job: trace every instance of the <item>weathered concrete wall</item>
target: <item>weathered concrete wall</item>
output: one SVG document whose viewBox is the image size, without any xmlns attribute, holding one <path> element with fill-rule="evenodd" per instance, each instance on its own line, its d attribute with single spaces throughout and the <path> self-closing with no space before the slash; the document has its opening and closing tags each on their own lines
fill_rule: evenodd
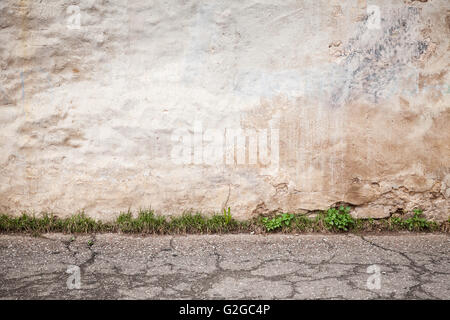
<svg viewBox="0 0 450 320">
<path fill-rule="evenodd" d="M 300 211 L 326 208 L 338 202 L 356 205 L 355 216 L 383 217 L 399 209 L 423 208 L 430 217 L 441 219 L 449 217 L 450 179 L 450 131 L 449 66 L 450 4 L 447 0 L 411 1 L 320 0 L 172 1 L 83 0 L 63 1 L 1 0 L 0 5 L 0 126 L 0 212 L 18 213 L 22 210 L 50 211 L 64 216 L 82 210 L 94 217 L 107 219 L 122 211 L 151 207 L 164 214 L 175 214 L 187 209 L 211 212 L 230 206 L 234 215 L 242 218 L 278 210 Z"/>
</svg>

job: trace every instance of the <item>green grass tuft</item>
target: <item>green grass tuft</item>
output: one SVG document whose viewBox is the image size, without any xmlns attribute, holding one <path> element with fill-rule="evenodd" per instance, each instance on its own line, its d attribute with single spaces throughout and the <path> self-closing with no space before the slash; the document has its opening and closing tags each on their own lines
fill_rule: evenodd
<svg viewBox="0 0 450 320">
<path fill-rule="evenodd" d="M 324 212 L 316 212 L 314 217 L 298 214 L 284 213 L 269 217 L 257 217 L 244 221 L 237 221 L 232 216 L 230 208 L 224 209 L 222 213 L 207 217 L 199 213 L 192 213 L 186 212 L 179 216 L 167 217 L 157 215 L 151 210 L 140 210 L 135 218 L 131 212 L 120 214 L 114 222 L 108 223 L 97 221 L 87 216 L 82 212 L 67 218 L 59 218 L 51 214 L 44 213 L 39 216 L 23 214 L 17 217 L 12 217 L 4 214 L 0 215 L 0 233 L 27 233 L 35 235 L 51 232 L 59 232 L 75 234 L 80 233 L 113 232 L 148 234 L 212 234 L 245 232 L 260 233 L 281 232 L 285 233 L 326 232 L 373 232 L 406 230 L 415 232 L 450 231 L 450 218 L 442 223 L 426 220 L 421 209 L 416 209 L 411 217 L 405 218 L 395 216 L 384 219 L 354 219 L 350 214 L 350 208 L 342 206 L 338 208 L 331 208 Z"/>
</svg>

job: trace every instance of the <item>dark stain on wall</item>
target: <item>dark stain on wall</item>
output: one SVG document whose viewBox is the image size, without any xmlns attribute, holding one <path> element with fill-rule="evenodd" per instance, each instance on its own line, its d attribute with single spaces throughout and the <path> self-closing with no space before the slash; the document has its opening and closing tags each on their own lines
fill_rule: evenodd
<svg viewBox="0 0 450 320">
<path fill-rule="evenodd" d="M 386 19 L 382 19 L 380 30 L 371 30 L 367 28 L 367 17 L 360 23 L 356 36 L 351 39 L 345 48 L 346 57 L 343 64 L 343 81 L 339 82 L 331 97 L 331 105 L 338 106 L 356 100 L 373 103 L 379 103 L 393 96 L 401 90 L 402 81 L 417 74 L 414 64 L 415 60 L 421 57 L 427 50 L 429 45 L 426 39 L 422 39 L 419 28 L 420 22 L 420 17 L 418 8 L 410 7 L 399 9 Z"/>
</svg>

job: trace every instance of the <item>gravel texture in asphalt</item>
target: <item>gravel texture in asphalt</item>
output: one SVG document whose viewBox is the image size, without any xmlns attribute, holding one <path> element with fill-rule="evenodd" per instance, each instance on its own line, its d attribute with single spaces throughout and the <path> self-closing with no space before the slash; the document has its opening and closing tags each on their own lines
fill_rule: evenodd
<svg viewBox="0 0 450 320">
<path fill-rule="evenodd" d="M 446 234 L 399 234 L 392 235 L 250 235 L 246 234 L 228 235 L 148 236 L 131 236 L 116 234 L 102 234 L 77 236 L 58 234 L 45 234 L 39 237 L 20 235 L 0 235 L 0 299 L 381 299 L 450 299 L 450 237 Z"/>
</svg>

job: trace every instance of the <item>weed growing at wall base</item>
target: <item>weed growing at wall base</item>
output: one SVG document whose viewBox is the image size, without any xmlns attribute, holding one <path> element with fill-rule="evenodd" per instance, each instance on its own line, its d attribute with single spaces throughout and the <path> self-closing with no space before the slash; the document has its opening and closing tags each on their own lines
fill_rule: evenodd
<svg viewBox="0 0 450 320">
<path fill-rule="evenodd" d="M 394 223 L 399 226 L 407 229 L 410 231 L 419 231 L 434 230 L 438 229 L 438 226 L 436 222 L 427 220 L 423 215 L 423 211 L 420 209 L 414 209 L 413 212 L 413 216 L 409 218 L 405 219 L 403 219 L 399 217 L 394 217 Z"/>
<path fill-rule="evenodd" d="M 355 221 L 350 214 L 350 207 L 345 207 L 341 206 L 338 208 L 331 208 L 327 210 L 326 216 L 324 220 L 326 226 L 329 230 L 342 231 L 347 231 L 355 225 Z"/>
<path fill-rule="evenodd" d="M 44 213 L 39 217 L 23 213 L 20 217 L 12 217 L 5 215 L 0 215 L 0 232 L 21 232 L 37 234 L 41 233 L 52 232 L 77 233 L 88 233 L 104 231 L 112 231 L 108 229 L 108 225 L 88 217 L 83 213 L 79 213 L 64 219 L 60 219 L 53 215 L 52 214 Z"/>
<path fill-rule="evenodd" d="M 276 216 L 275 217 L 270 219 L 271 218 L 266 217 L 262 218 L 261 221 L 268 232 L 269 231 L 273 231 L 280 228 L 284 226 L 289 227 L 292 219 L 294 218 L 294 214 L 283 213 L 283 214 Z"/>
<path fill-rule="evenodd" d="M 152 210 L 142 210 L 135 216 L 130 212 L 120 214 L 114 222 L 103 222 L 94 220 L 83 213 L 79 213 L 67 218 L 59 218 L 52 214 L 45 213 L 39 216 L 24 214 L 15 218 L 6 214 L 0 215 L 0 233 L 27 233 L 35 235 L 52 232 L 59 232 L 72 234 L 83 233 L 114 232 L 144 234 L 209 234 L 232 233 L 270 233 L 274 232 L 291 233 L 317 232 L 321 233 L 338 232 L 378 232 L 403 230 L 417 232 L 450 232 L 450 218 L 446 221 L 440 223 L 427 220 L 420 209 L 416 209 L 409 218 L 391 217 L 384 219 L 354 219 L 350 214 L 350 207 L 331 208 L 326 211 L 314 211 L 311 215 L 287 213 L 277 214 L 271 217 L 257 217 L 244 221 L 233 219 L 230 208 L 224 209 L 222 214 L 207 216 L 200 213 L 194 213 L 186 212 L 178 216 L 167 217 L 155 214 Z"/>
</svg>

